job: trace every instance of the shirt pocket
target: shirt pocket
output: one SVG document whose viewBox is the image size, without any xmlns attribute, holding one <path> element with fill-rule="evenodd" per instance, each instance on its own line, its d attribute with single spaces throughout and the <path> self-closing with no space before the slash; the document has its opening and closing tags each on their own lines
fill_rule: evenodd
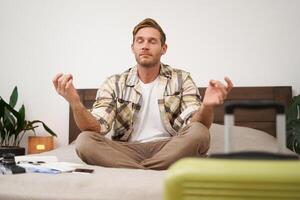
<svg viewBox="0 0 300 200">
<path fill-rule="evenodd" d="M 170 118 L 172 122 L 179 114 L 180 114 L 182 98 L 182 95 L 180 91 L 177 91 L 170 95 L 165 95 L 164 98 L 164 105 L 165 109 L 169 116 L 169 120 Z"/>
<path fill-rule="evenodd" d="M 117 105 L 116 112 L 117 120 L 121 122 L 123 125 L 128 124 L 130 124 L 132 120 L 133 107 L 133 103 L 129 101 L 126 101 L 122 99 L 117 99 Z"/>
</svg>

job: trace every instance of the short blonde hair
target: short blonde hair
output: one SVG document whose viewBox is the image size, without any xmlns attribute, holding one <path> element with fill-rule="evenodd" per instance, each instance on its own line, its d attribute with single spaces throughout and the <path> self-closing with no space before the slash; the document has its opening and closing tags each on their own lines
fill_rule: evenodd
<svg viewBox="0 0 300 200">
<path fill-rule="evenodd" d="M 139 30 L 146 27 L 150 27 L 155 29 L 159 31 L 161 36 L 160 39 L 162 45 L 164 45 L 166 41 L 166 36 L 160 25 L 153 19 L 149 18 L 147 18 L 145 19 L 135 26 L 132 33 L 133 33 L 133 44 L 134 42 L 135 36 Z"/>
</svg>

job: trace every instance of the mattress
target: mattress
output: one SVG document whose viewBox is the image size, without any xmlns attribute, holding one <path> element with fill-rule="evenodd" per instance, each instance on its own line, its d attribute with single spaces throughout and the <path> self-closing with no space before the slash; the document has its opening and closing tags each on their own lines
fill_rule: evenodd
<svg viewBox="0 0 300 200">
<path fill-rule="evenodd" d="M 71 144 L 42 154 L 43 155 L 54 155 L 61 161 L 80 163 L 95 170 L 93 174 L 80 174 L 70 173 L 54 174 L 30 173 L 14 175 L 0 175 L 0 199 L 7 200 L 35 199 L 52 200 L 82 199 L 86 200 L 90 199 L 107 200 L 158 200 L 163 199 L 163 188 L 166 171 L 161 171 L 134 169 L 106 168 L 104 167 L 87 165 L 82 162 L 75 153 L 75 145 Z M 243 150 L 247 149 L 254 150 L 277 151 L 276 139 L 267 133 L 250 128 L 238 127 L 233 128 L 234 132 L 233 136 L 234 144 L 236 150 Z M 209 153 L 223 152 L 223 141 L 224 125 L 213 124 L 210 130 L 211 134 L 211 146 Z"/>
</svg>

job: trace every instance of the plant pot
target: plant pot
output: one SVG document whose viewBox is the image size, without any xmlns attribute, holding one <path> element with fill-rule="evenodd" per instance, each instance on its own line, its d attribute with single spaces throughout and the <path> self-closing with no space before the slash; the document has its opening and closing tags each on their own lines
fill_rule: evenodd
<svg viewBox="0 0 300 200">
<path fill-rule="evenodd" d="M 25 148 L 17 146 L 0 146 L 0 157 L 2 157 L 2 155 L 8 153 L 12 153 L 16 156 L 23 155 L 25 155 Z"/>
</svg>

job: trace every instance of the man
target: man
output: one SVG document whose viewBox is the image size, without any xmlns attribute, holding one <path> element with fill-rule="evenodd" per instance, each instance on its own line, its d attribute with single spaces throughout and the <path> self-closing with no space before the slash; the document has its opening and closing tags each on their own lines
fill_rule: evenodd
<svg viewBox="0 0 300 200">
<path fill-rule="evenodd" d="M 90 113 L 83 105 L 72 83 L 73 77 L 69 74 L 57 74 L 53 80 L 56 91 L 68 101 L 73 111 L 75 120 L 82 133 L 78 137 L 76 141 L 76 152 L 83 161 L 89 164 L 111 167 L 118 167 L 163 170 L 167 168 L 178 159 L 189 156 L 205 156 L 209 146 L 210 138 L 208 130 L 213 120 L 213 112 L 214 106 L 222 104 L 233 85 L 229 78 L 225 78 L 226 86 L 219 81 L 210 80 L 202 103 L 197 87 L 188 73 L 182 70 L 172 68 L 160 62 L 161 56 L 167 52 L 166 36 L 161 27 L 152 19 L 147 18 L 138 24 L 133 31 L 133 42 L 131 47 L 136 59 L 137 65 L 121 74 L 109 77 L 98 90 L 96 100 Z M 111 140 L 104 136 L 111 130 L 113 124 L 114 128 Z"/>
</svg>

